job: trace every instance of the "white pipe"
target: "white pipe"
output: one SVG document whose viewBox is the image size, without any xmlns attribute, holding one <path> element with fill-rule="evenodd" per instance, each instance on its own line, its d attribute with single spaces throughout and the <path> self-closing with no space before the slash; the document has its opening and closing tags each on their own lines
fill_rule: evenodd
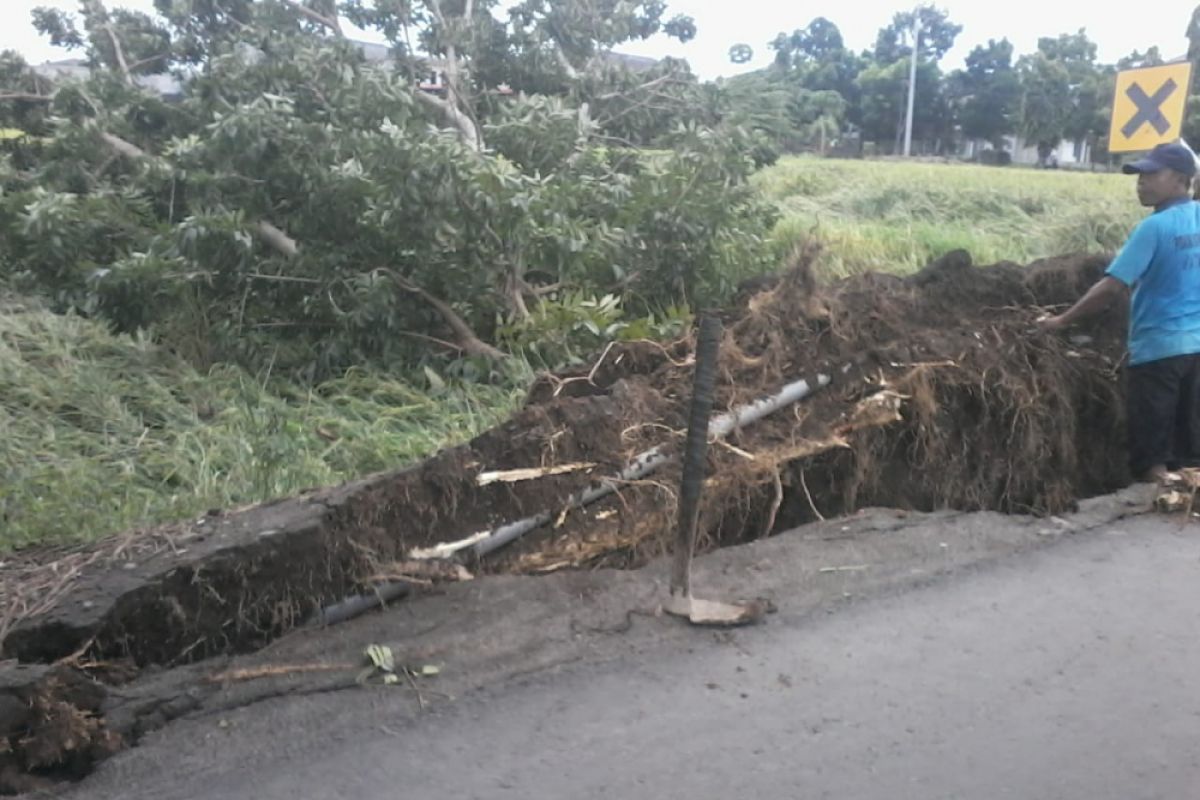
<svg viewBox="0 0 1200 800">
<path fill-rule="evenodd" d="M 806 397 L 814 391 L 831 383 L 830 375 L 818 374 L 815 390 L 806 379 L 787 384 L 778 392 L 731 410 L 712 419 L 708 428 L 710 437 L 721 440 L 735 430 L 759 420 Z M 655 471 L 672 460 L 673 456 L 664 453 L 662 447 L 655 447 L 640 454 L 616 476 L 603 480 L 598 484 L 573 494 L 567 501 L 566 507 L 570 509 L 582 507 L 615 492 L 620 483 L 639 479 Z M 555 514 L 547 511 L 499 527 L 470 547 L 477 557 L 482 557 L 520 538 L 535 529 L 550 522 Z M 356 616 L 380 604 L 381 600 L 393 596 L 393 584 L 382 584 L 373 593 L 351 597 L 323 610 L 318 617 L 330 624 Z M 395 594 L 404 594 L 402 589 Z"/>
<path fill-rule="evenodd" d="M 723 438 L 736 429 L 760 419 L 782 408 L 799 401 L 814 391 L 806 380 L 799 380 L 788 384 L 774 395 L 767 396 L 713 418 L 709 425 L 709 436 L 718 439 Z M 827 375 L 819 374 L 816 379 L 818 389 L 827 386 L 832 379 Z"/>
<path fill-rule="evenodd" d="M 756 421 L 805 397 L 813 391 L 807 380 L 800 380 L 787 384 L 777 393 L 733 409 L 710 420 L 708 430 L 710 438 L 722 439 L 738 428 Z M 655 447 L 638 455 L 629 465 L 616 476 L 572 495 L 566 502 L 566 507 L 572 509 L 587 505 L 616 491 L 619 482 L 637 480 L 653 472 L 670 461 L 672 457 L 663 453 L 661 447 Z M 549 522 L 554 515 L 548 511 L 497 528 L 488 537 L 473 545 L 474 554 L 481 557 L 519 538 L 532 530 Z M 828 385 L 830 377 L 826 375 L 817 375 L 817 389 Z"/>
<path fill-rule="evenodd" d="M 618 474 L 615 479 L 606 479 L 596 485 L 576 493 L 567 499 L 566 508 L 577 508 L 591 503 L 615 491 L 619 482 L 636 480 L 656 470 L 669 461 L 670 457 L 662 453 L 658 446 L 637 456 L 634 461 Z M 549 522 L 553 518 L 551 512 L 543 512 L 537 515 L 504 525 L 494 530 L 490 536 L 475 544 L 472 548 L 477 556 L 481 557 L 517 539 L 534 529 Z"/>
</svg>

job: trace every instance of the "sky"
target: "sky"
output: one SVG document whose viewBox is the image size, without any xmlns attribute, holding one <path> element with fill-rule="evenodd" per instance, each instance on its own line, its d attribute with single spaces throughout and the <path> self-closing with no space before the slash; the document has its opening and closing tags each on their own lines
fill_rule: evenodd
<svg viewBox="0 0 1200 800">
<path fill-rule="evenodd" d="M 668 0 L 668 15 L 685 12 L 696 19 L 698 35 L 686 46 L 662 37 L 621 47 L 624 52 L 659 57 L 670 55 L 688 59 L 694 71 L 706 80 L 769 64 L 773 53 L 767 45 L 777 33 L 803 27 L 814 17 L 825 16 L 838 25 L 848 46 L 857 51 L 872 46 L 877 30 L 887 24 L 895 12 L 910 6 L 891 0 L 805 0 L 785 4 L 772 0 Z M 1034 50 L 1038 37 L 1086 29 L 1090 38 L 1098 44 L 1100 61 L 1113 62 L 1133 51 L 1157 45 L 1168 59 L 1187 52 L 1185 29 L 1198 0 L 1150 0 L 1125 6 L 1129 12 L 1101 11 L 1102 3 L 1075 3 L 1070 0 L 944 0 L 935 4 L 948 11 L 952 20 L 964 26 L 956 47 L 944 63 L 945 68 L 958 68 L 971 48 L 992 38 L 1010 38 L 1019 54 Z M 78 0 L 0 0 L 0 49 L 15 49 L 33 63 L 70 56 L 42 41 L 30 23 L 30 10 L 40 5 L 76 10 Z M 747 65 L 733 65 L 728 60 L 729 47 L 742 42 L 752 46 L 755 58 Z M 109 8 L 121 6 L 146 11 L 152 10 L 152 0 L 109 0 Z"/>
</svg>

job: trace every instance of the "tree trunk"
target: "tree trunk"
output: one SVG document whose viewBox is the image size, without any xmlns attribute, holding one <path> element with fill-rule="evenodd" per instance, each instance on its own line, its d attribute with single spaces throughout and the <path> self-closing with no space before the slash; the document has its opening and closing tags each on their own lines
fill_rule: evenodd
<svg viewBox="0 0 1200 800">
<path fill-rule="evenodd" d="M 465 320 L 445 302 L 390 269 L 381 268 L 380 271 L 390 276 L 401 289 L 418 295 L 439 314 L 455 336 L 456 346 L 469 355 L 482 357 L 494 361 L 502 361 L 507 359 L 508 355 L 491 345 L 481 340 Z"/>
</svg>

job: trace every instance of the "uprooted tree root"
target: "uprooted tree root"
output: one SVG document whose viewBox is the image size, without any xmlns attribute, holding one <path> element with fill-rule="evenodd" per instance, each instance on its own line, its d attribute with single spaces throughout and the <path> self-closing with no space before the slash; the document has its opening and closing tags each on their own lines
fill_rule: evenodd
<svg viewBox="0 0 1200 800">
<path fill-rule="evenodd" d="M 974 269 L 966 252 L 953 252 L 912 277 L 866 274 L 821 290 L 812 276 L 819 249 L 810 243 L 797 251 L 786 271 L 744 293 L 736 307 L 726 312 L 718 406 L 745 403 L 799 377 L 832 376 L 831 387 L 712 448 L 701 545 L 712 547 L 742 542 L 790 526 L 874 505 L 926 511 L 941 508 L 1047 514 L 1069 510 L 1079 498 L 1112 491 L 1128 483 L 1119 365 L 1123 357 L 1124 320 L 1111 316 L 1067 339 L 1038 332 L 1033 321 L 1043 310 L 1071 303 L 1102 273 L 1106 259 L 1081 255 L 1043 261 L 1024 268 L 1010 263 Z M 505 569 L 536 571 L 590 562 L 625 567 L 666 551 L 670 526 L 660 513 L 675 478 L 669 471 L 649 491 L 632 486 L 616 501 L 637 524 L 594 524 L 587 533 L 541 533 L 500 559 Z M 611 362 L 627 357 L 641 369 L 633 376 L 592 368 L 534 386 L 530 402 L 546 402 L 565 388 L 576 394 L 630 393 L 629 383 L 660 397 L 682 398 L 686 390 L 690 342 L 657 355 L 641 344 L 605 354 Z"/>
<path fill-rule="evenodd" d="M 48 669 L 31 668 L 5 676 L 0 682 L 0 791 L 31 792 L 54 786 L 51 777 L 83 777 L 95 763 L 119 751 L 123 743 L 120 735 L 108 729 L 100 713 L 106 690 L 79 671 L 62 666 Z"/>
<path fill-rule="evenodd" d="M 1077 500 L 1127 485 L 1120 364 L 1124 353 L 1124 320 L 1113 314 L 1068 337 L 1038 333 L 1033 322 L 1042 311 L 1074 301 L 1104 270 L 1102 257 L 1072 256 L 1021 266 L 972 267 L 966 253 L 952 253 L 910 278 L 866 273 L 822 289 L 812 276 L 820 251 L 807 244 L 780 275 L 758 281 L 726 312 L 715 411 L 747 403 L 799 378 L 830 377 L 830 386 L 710 446 L 699 549 L 739 543 L 814 520 L 877 505 L 924 511 L 945 508 L 1047 514 L 1069 510 Z M 612 345 L 581 369 L 542 378 L 532 386 L 525 406 L 505 424 L 408 469 L 278 503 L 138 535 L 117 537 L 71 553 L 21 555 L 0 568 L 0 639 L 6 656 L 47 664 L 67 657 L 171 665 L 260 647 L 329 605 L 387 575 L 442 580 L 412 564 L 413 551 L 465 537 L 545 510 L 557 510 L 552 523 L 469 567 L 470 572 L 538 573 L 563 568 L 636 565 L 669 549 L 676 507 L 677 465 L 620 486 L 615 494 L 589 507 L 567 510 L 566 498 L 652 447 L 676 448 L 682 438 L 694 343 L 690 337 L 671 343 L 630 342 Z M 118 746 L 87 699 L 63 692 L 19 695 L 24 708 L 39 707 L 48 732 L 60 725 L 63 736 L 33 738 L 28 723 L 0 745 L 0 767 L 30 772 L 58 767 L 69 775 Z M 13 754 L 13 746 L 27 740 L 45 747 Z M 450 569 L 446 580 L 470 576 Z"/>
</svg>

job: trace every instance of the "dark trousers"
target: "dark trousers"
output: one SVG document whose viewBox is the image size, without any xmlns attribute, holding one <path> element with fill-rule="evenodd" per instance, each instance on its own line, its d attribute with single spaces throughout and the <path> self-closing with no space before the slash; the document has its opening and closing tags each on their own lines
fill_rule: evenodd
<svg viewBox="0 0 1200 800">
<path fill-rule="evenodd" d="M 1128 371 L 1128 425 L 1130 444 L 1130 465 L 1134 476 L 1141 476 L 1152 467 L 1161 464 L 1172 470 L 1183 467 L 1200 466 L 1200 353 L 1163 359 L 1132 366 Z"/>
</svg>

